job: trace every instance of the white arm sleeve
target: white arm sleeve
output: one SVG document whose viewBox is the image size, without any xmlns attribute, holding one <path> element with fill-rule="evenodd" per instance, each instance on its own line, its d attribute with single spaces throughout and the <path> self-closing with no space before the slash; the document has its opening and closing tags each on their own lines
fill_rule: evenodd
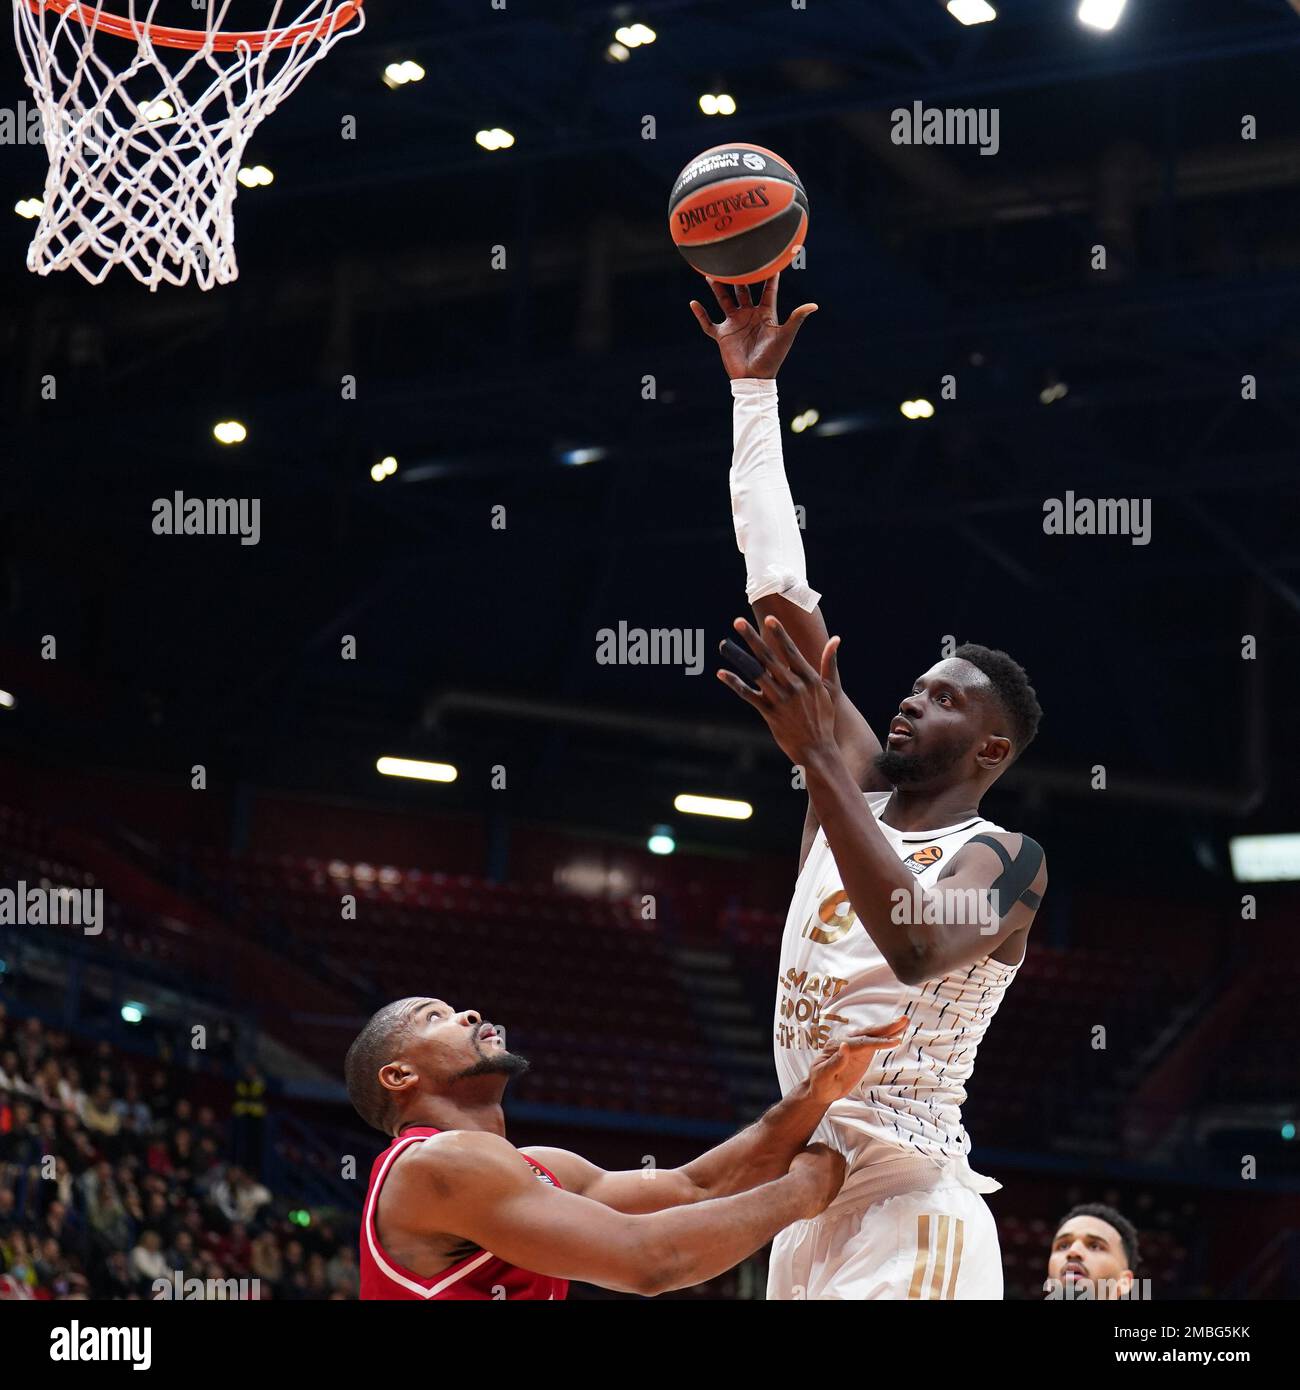
<svg viewBox="0 0 1300 1390">
<path fill-rule="evenodd" d="M 784 469 L 780 433 L 776 380 L 744 378 L 731 381 L 733 400 L 733 463 L 729 474 L 734 526 L 739 550 L 745 555 L 747 572 L 746 596 L 749 602 L 777 593 L 808 613 L 818 605 L 821 595 L 808 586 L 802 539 Z"/>
</svg>

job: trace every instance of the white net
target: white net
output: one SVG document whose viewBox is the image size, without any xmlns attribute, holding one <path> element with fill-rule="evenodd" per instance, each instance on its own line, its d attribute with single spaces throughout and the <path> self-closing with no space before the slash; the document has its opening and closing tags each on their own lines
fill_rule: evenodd
<svg viewBox="0 0 1300 1390">
<path fill-rule="evenodd" d="M 165 28 L 155 22 L 161 0 L 14 0 L 16 35 L 27 79 L 39 105 L 43 139 L 50 161 L 42 209 L 27 260 L 29 269 L 43 275 L 73 267 L 94 284 L 120 263 L 152 290 L 164 282 L 185 286 L 192 277 L 203 290 L 237 279 L 233 212 L 245 150 L 251 136 L 335 43 L 365 26 L 363 0 L 270 0 L 264 31 L 239 34 L 225 28 L 232 0 L 208 0 L 207 18 L 188 29 Z"/>
</svg>

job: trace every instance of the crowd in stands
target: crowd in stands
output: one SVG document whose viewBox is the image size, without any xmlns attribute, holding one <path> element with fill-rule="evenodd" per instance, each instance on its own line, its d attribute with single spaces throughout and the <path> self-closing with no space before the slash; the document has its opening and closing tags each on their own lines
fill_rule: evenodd
<svg viewBox="0 0 1300 1390">
<path fill-rule="evenodd" d="M 174 1297 L 255 1297 L 294 1301 L 356 1298 L 359 1280 L 355 1248 L 328 1225 L 302 1227 L 292 1224 L 256 1171 L 260 1145 L 241 1145 L 252 1161 L 235 1162 L 233 1120 L 179 1094 L 172 1072 L 158 1065 L 137 1070 L 107 1042 L 79 1052 L 67 1034 L 47 1028 L 38 1019 L 11 1020 L 0 1003 L 0 1298 L 77 1299 L 149 1299 L 161 1296 L 164 1282 Z"/>
</svg>

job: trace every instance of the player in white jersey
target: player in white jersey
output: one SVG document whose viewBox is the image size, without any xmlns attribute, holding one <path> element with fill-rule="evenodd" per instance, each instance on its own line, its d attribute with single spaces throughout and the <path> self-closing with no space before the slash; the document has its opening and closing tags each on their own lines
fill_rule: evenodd
<svg viewBox="0 0 1300 1390">
<path fill-rule="evenodd" d="M 878 1027 L 901 1014 L 909 1021 L 901 1044 L 878 1057 L 855 1091 L 830 1108 L 816 1136 L 845 1154 L 849 1172 L 839 1196 L 822 1216 L 787 1227 L 773 1245 L 767 1296 L 778 1299 L 1002 1298 L 1002 1268 L 995 1224 L 983 1196 L 1000 1185 L 971 1171 L 960 1111 L 980 1040 L 1024 956 L 1027 935 L 1047 882 L 1044 855 L 1037 843 L 981 817 L 981 796 L 1035 736 L 1041 711 L 1023 670 L 1006 654 L 968 643 L 918 677 L 890 724 L 884 748 L 840 687 L 835 650 L 805 571 L 803 547 L 782 462 L 775 376 L 799 327 L 816 305 L 804 305 L 779 325 L 774 276 L 755 305 L 748 289 L 710 282 L 725 317 L 715 326 L 699 302 L 691 306 L 702 328 L 718 344 L 733 390 L 735 447 L 730 480 L 736 535 L 747 566 L 747 594 L 761 627 L 735 621 L 749 651 L 728 640 L 719 678 L 763 716 L 780 748 L 804 771 L 809 797 L 799 874 L 781 946 L 773 1048 L 783 1093 L 799 1084 L 828 1038 L 850 1028 Z"/>
</svg>

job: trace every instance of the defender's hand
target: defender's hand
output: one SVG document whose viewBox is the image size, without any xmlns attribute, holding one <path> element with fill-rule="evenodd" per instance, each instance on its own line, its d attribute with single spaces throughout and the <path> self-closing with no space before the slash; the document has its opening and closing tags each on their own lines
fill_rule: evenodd
<svg viewBox="0 0 1300 1390">
<path fill-rule="evenodd" d="M 863 1078 L 878 1052 L 893 1050 L 903 1038 L 908 1021 L 906 1016 L 901 1016 L 877 1032 L 861 1031 L 827 1042 L 811 1069 L 808 1080 L 810 1098 L 822 1104 L 828 1105 L 850 1094 Z"/>
<path fill-rule="evenodd" d="M 783 326 L 776 321 L 779 272 L 767 280 L 759 303 L 754 305 L 749 286 L 732 286 L 710 277 L 706 278 L 725 316 L 722 324 L 714 324 L 700 301 L 692 300 L 690 306 L 703 332 L 717 343 L 729 379 L 751 378 L 774 379 L 803 321 L 818 309 L 817 304 L 805 304 L 795 310 Z"/>
<path fill-rule="evenodd" d="M 807 1187 L 807 1202 L 802 1219 L 811 1219 L 826 1209 L 840 1191 L 846 1172 L 844 1156 L 824 1144 L 811 1144 L 793 1157 L 788 1176 L 798 1177 Z"/>
</svg>

